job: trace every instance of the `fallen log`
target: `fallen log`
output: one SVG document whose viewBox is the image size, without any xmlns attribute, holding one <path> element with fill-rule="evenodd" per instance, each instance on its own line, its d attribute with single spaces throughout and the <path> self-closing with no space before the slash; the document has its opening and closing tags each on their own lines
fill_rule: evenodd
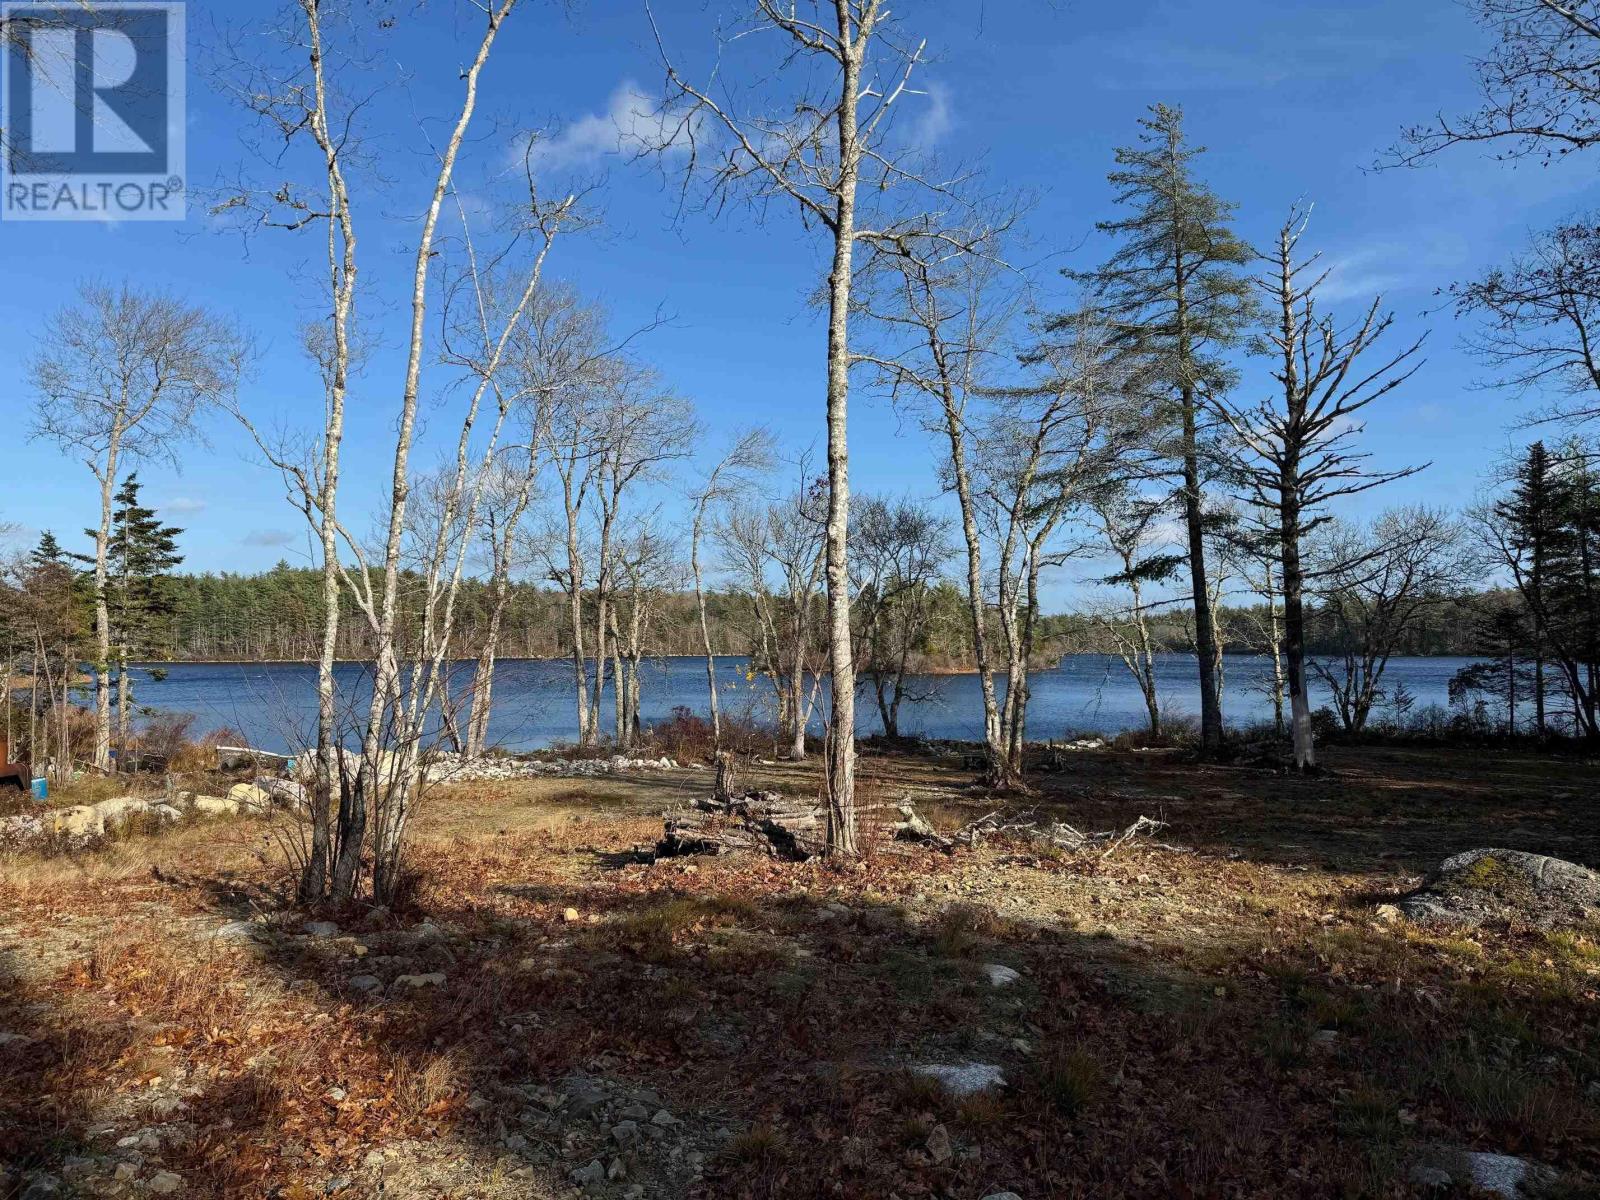
<svg viewBox="0 0 1600 1200">
<path fill-rule="evenodd" d="M 753 792 L 723 800 L 713 798 L 696 800 L 688 811 L 666 816 L 663 837 L 656 846 L 657 856 L 668 857 L 690 854 L 718 854 L 741 850 L 756 851 L 790 861 L 804 861 L 823 850 L 827 820 L 820 805 L 808 804 L 770 792 Z"/>
</svg>

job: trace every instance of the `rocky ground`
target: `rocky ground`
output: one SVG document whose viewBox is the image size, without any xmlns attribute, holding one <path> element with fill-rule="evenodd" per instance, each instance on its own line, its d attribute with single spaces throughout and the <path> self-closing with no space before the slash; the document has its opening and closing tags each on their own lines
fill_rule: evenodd
<svg viewBox="0 0 1600 1200">
<path fill-rule="evenodd" d="M 1451 853 L 1485 846 L 1600 861 L 1586 781 L 1593 763 L 1408 750 L 1334 751 L 1330 777 L 1303 781 L 1256 767 L 1200 766 L 1179 755 L 1086 750 L 1047 774 L 1021 809 L 1086 830 L 1121 829 L 1141 814 L 1167 821 L 1159 836 L 1077 853 L 1001 835 L 947 853 L 878 841 L 852 870 L 745 855 L 651 861 L 663 811 L 705 791 L 709 775 L 653 761 L 587 778 L 491 778 L 436 789 L 418 815 L 414 893 L 395 911 L 294 912 L 285 902 L 287 810 L 136 830 L 91 852 L 0 858 L 0 1196 L 770 1197 L 1341 1196 L 1600 1195 L 1600 944 L 1583 911 L 1544 923 L 1511 906 L 1470 921 L 1408 920 L 1401 906 Z M 972 791 L 956 757 L 883 755 L 863 760 L 866 798 L 910 801 L 942 831 L 1018 803 Z M 746 783 L 801 798 L 817 794 L 810 767 L 752 765 Z"/>
</svg>

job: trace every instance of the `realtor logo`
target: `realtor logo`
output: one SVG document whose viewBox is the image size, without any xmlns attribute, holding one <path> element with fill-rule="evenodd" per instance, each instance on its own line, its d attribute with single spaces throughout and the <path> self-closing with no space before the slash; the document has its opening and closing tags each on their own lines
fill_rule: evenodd
<svg viewBox="0 0 1600 1200">
<path fill-rule="evenodd" d="M 0 2 L 0 220 L 182 220 L 185 215 L 185 41 L 183 4 L 144 2 L 91 4 L 76 0 L 53 3 Z"/>
</svg>

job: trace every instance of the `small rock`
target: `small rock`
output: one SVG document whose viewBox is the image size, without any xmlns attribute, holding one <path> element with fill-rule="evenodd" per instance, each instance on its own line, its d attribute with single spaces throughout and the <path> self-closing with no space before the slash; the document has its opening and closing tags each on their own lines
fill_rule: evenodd
<svg viewBox="0 0 1600 1200">
<path fill-rule="evenodd" d="M 329 1179 L 325 1186 L 325 1193 L 331 1195 L 345 1190 L 351 1186 L 351 1179 L 341 1176 L 336 1176 Z"/>
<path fill-rule="evenodd" d="M 33 1177 L 22 1190 L 19 1200 L 55 1200 L 63 1195 L 62 1182 L 54 1176 L 46 1174 L 38 1174 Z"/>
<path fill-rule="evenodd" d="M 650 1118 L 650 1110 L 644 1105 L 635 1103 L 624 1107 L 620 1112 L 619 1116 L 623 1119 L 638 1122 L 644 1122 Z"/>
<path fill-rule="evenodd" d="M 924 1064 L 913 1068 L 913 1073 L 937 1080 L 947 1091 L 957 1096 L 965 1096 L 1006 1085 L 1002 1070 L 997 1065 L 982 1063 L 965 1063 L 961 1064 Z"/>
<path fill-rule="evenodd" d="M 606 1169 L 606 1178 L 611 1181 L 620 1181 L 626 1177 L 626 1167 L 620 1157 L 613 1157 Z"/>
<path fill-rule="evenodd" d="M 363 1167 L 370 1170 L 381 1168 L 383 1166 L 385 1159 L 384 1153 L 380 1150 L 375 1149 L 367 1152 L 363 1160 Z"/>
<path fill-rule="evenodd" d="M 986 963 L 980 969 L 991 985 L 996 988 L 1001 988 L 1009 986 L 1019 981 L 1021 977 L 1019 972 L 1008 966 L 996 963 Z"/>
<path fill-rule="evenodd" d="M 351 977 L 348 982 L 348 986 L 354 990 L 366 994 L 370 994 L 383 991 L 382 981 L 375 976 L 363 974 Z"/>
<path fill-rule="evenodd" d="M 678 1119 L 665 1109 L 660 1109 L 650 1119 L 653 1125 L 664 1128 L 673 1126 L 680 1123 Z"/>
<path fill-rule="evenodd" d="M 1425 1189 L 1441 1190 L 1453 1187 L 1453 1179 L 1449 1172 L 1439 1167 L 1422 1164 L 1412 1166 L 1409 1175 L 1411 1182 Z"/>
<path fill-rule="evenodd" d="M 1374 919 L 1383 924 L 1391 924 L 1404 919 L 1404 914 L 1400 908 L 1393 904 L 1385 903 L 1377 906 L 1374 910 Z"/>
<path fill-rule="evenodd" d="M 315 937 L 330 938 L 339 936 L 340 928 L 336 923 L 325 921 L 314 921 L 305 923 L 304 930 L 307 934 Z"/>
<path fill-rule="evenodd" d="M 218 928 L 214 936 L 221 939 L 230 940 L 241 940 L 254 938 L 259 933 L 259 928 L 254 922 L 243 920 L 227 922 Z"/>
<path fill-rule="evenodd" d="M 984 1200 L 1023 1200 L 1017 1193 L 1009 1191 L 991 1193 L 982 1198 Z"/>
<path fill-rule="evenodd" d="M 177 1175 L 168 1171 L 162 1171 L 152 1176 L 147 1183 L 147 1188 L 152 1192 L 159 1195 L 169 1195 L 178 1191 L 182 1186 L 182 1179 Z"/>
<path fill-rule="evenodd" d="M 577 922 L 581 919 L 581 915 L 576 908 L 569 907 L 564 910 L 563 917 L 564 921 L 571 923 Z"/>
<path fill-rule="evenodd" d="M 569 1175 L 570 1181 L 587 1190 L 597 1188 L 604 1184 L 606 1177 L 606 1166 L 596 1159 L 590 1161 L 586 1166 L 573 1170 Z"/>
<path fill-rule="evenodd" d="M 928 1138 L 926 1144 L 927 1151 L 935 1164 L 942 1164 L 948 1161 L 953 1155 L 954 1151 L 949 1134 L 945 1126 L 941 1124 L 935 1126 Z"/>
<path fill-rule="evenodd" d="M 1330 1029 L 1319 1029 L 1312 1034 L 1310 1040 L 1313 1045 L 1320 1047 L 1327 1048 L 1336 1044 L 1340 1036 L 1338 1031 Z"/>
<path fill-rule="evenodd" d="M 127 1182 L 136 1177 L 138 1170 L 136 1166 L 129 1162 L 121 1162 L 114 1168 L 113 1178 L 118 1181 Z"/>
<path fill-rule="evenodd" d="M 445 983 L 447 977 L 441 972 L 431 972 L 422 974 L 406 974 L 396 977 L 391 986 L 390 990 L 418 990 L 429 987 L 439 986 Z"/>
<path fill-rule="evenodd" d="M 612 1127 L 610 1131 L 613 1138 L 621 1145 L 627 1145 L 637 1140 L 639 1128 L 636 1122 L 632 1120 L 625 1120 Z"/>
</svg>

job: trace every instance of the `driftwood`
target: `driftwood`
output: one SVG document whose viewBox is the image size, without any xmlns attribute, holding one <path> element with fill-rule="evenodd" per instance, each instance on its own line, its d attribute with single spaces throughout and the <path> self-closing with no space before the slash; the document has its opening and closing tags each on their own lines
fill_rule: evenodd
<svg viewBox="0 0 1600 1200">
<path fill-rule="evenodd" d="M 663 838 L 655 845 L 658 857 L 752 851 L 791 861 L 803 861 L 821 852 L 825 845 L 826 813 L 822 805 L 776 794 L 756 791 L 736 797 L 700 799 L 665 818 Z M 1035 820 L 1032 813 L 1009 814 L 996 810 L 948 835 L 942 834 L 906 800 L 894 806 L 900 820 L 887 826 L 895 841 L 914 843 L 951 853 L 958 847 L 973 848 L 988 836 L 1008 836 L 1061 850 L 1076 852 L 1094 850 L 1109 856 L 1133 839 L 1149 836 L 1166 827 L 1166 823 L 1142 816 L 1122 830 L 1085 833 L 1064 822 Z M 880 810 L 874 804 L 857 810 L 866 815 Z"/>
<path fill-rule="evenodd" d="M 959 845 L 973 849 L 987 836 L 1008 836 L 1066 851 L 1076 852 L 1094 849 L 1107 856 L 1133 839 L 1148 836 L 1166 827 L 1166 823 L 1142 816 L 1122 830 L 1085 833 L 1064 822 L 1056 821 L 1040 822 L 1030 813 L 1010 815 L 998 810 L 967 824 L 950 836 L 941 835 L 906 803 L 899 807 L 904 821 L 896 827 L 896 838 L 917 841 L 948 851 Z"/>
</svg>

